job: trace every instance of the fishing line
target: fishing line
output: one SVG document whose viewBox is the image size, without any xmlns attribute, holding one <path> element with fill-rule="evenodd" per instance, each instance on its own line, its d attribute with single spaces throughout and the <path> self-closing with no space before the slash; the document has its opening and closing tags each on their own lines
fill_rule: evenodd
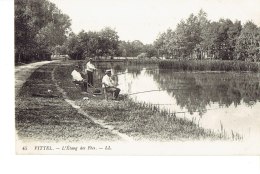
<svg viewBox="0 0 260 174">
<path fill-rule="evenodd" d="M 144 93 L 154 92 L 161 91 L 176 90 L 194 90 L 198 88 L 173 88 L 171 89 L 159 89 L 153 90 L 143 91 L 127 94 L 125 95 L 134 95 Z"/>
<path fill-rule="evenodd" d="M 217 110 L 222 108 L 220 107 L 216 107 L 218 108 L 214 108 L 204 109 L 200 111 L 199 110 L 191 111 L 180 111 L 171 113 L 169 114 L 179 113 L 177 114 L 181 113 L 185 114 L 186 113 L 196 113 L 206 111 L 213 110 Z M 149 104 L 152 105 L 161 105 L 159 104 L 153 104 L 149 103 L 148 106 Z M 169 105 L 176 105 L 174 104 L 166 104 Z"/>
</svg>

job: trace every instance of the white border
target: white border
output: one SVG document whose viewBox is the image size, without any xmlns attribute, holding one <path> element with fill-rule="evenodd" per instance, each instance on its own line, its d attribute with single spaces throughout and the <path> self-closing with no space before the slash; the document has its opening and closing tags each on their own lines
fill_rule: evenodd
<svg viewBox="0 0 260 174">
<path fill-rule="evenodd" d="M 0 66 L 2 80 L 0 89 L 1 93 L 0 135 L 0 173 L 36 173 L 40 174 L 55 173 L 132 173 L 189 173 L 212 174 L 229 173 L 243 174 L 245 173 L 256 174 L 260 173 L 260 158 L 256 156 L 251 157 L 247 156 L 223 157 L 186 157 L 156 157 L 152 156 L 140 157 L 131 157 L 127 156 L 115 157 L 79 156 L 67 156 L 63 155 L 57 156 L 39 156 L 15 155 L 14 122 L 14 66 L 13 54 L 14 50 L 13 27 L 13 15 L 14 9 L 13 4 L 13 0 L 0 0 L 0 16 L 1 26 L 0 30 L 1 46 L 0 48 L 1 52 Z"/>
</svg>

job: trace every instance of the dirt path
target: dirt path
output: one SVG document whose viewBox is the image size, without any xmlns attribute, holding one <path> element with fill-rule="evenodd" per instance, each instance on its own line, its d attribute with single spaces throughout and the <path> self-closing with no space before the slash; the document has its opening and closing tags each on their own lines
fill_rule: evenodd
<svg viewBox="0 0 260 174">
<path fill-rule="evenodd" d="M 15 95 L 16 97 L 20 89 L 23 85 L 24 83 L 28 78 L 34 70 L 43 65 L 46 64 L 53 62 L 56 62 L 58 60 L 53 61 L 47 61 L 37 62 L 25 65 L 15 67 Z"/>
</svg>

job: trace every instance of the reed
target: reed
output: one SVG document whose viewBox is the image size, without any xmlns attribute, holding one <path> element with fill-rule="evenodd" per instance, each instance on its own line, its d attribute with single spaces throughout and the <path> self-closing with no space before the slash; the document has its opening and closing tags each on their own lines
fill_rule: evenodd
<svg viewBox="0 0 260 174">
<path fill-rule="evenodd" d="M 171 124 L 174 125 L 173 123 L 177 123 L 187 128 L 187 125 L 189 128 L 187 129 L 190 129 L 190 127 L 196 127 L 199 129 L 203 130 L 203 133 L 205 137 L 207 136 L 214 137 L 219 139 L 223 139 L 237 141 L 243 140 L 244 136 L 232 130 L 231 129 L 230 133 L 225 129 L 221 121 L 220 122 L 220 131 L 207 129 L 202 128 L 199 124 L 199 119 L 197 122 L 195 117 L 190 120 L 184 117 L 185 118 L 176 117 L 176 114 L 184 114 L 185 116 L 185 112 L 171 112 L 170 110 L 164 109 L 160 109 L 158 105 L 154 105 L 149 103 L 144 102 L 134 103 L 134 101 L 130 100 L 131 104 L 133 101 L 133 105 L 137 105 L 143 107 L 144 107 L 152 111 L 154 114 L 159 113 L 161 117 L 163 117 L 166 122 L 167 122 L 167 126 L 173 127 L 171 125 Z"/>
<path fill-rule="evenodd" d="M 176 71 L 246 71 L 259 72 L 260 70 L 260 64 L 258 63 L 253 62 L 235 61 L 212 60 L 211 60 L 161 60 L 158 65 L 159 65 L 159 68 L 164 69 L 172 69 Z"/>
</svg>

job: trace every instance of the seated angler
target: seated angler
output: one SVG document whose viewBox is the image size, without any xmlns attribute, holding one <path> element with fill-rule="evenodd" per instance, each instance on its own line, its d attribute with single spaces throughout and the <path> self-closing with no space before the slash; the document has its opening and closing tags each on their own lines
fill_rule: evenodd
<svg viewBox="0 0 260 174">
<path fill-rule="evenodd" d="M 80 73 L 80 69 L 78 65 L 77 64 L 74 68 L 74 69 L 71 74 L 73 79 L 73 82 L 76 84 L 80 85 L 81 89 L 83 92 L 87 92 L 87 85 L 88 87 L 87 83 L 88 84 L 86 80 L 83 78 L 82 79 L 82 75 Z"/>
<path fill-rule="evenodd" d="M 102 79 L 102 88 L 104 88 L 105 97 L 107 100 L 107 92 L 111 92 L 113 94 L 113 98 L 114 100 L 117 99 L 120 92 L 120 89 L 116 87 L 115 83 L 116 82 L 112 80 L 111 75 L 111 70 L 106 70 L 105 75 Z"/>
</svg>

